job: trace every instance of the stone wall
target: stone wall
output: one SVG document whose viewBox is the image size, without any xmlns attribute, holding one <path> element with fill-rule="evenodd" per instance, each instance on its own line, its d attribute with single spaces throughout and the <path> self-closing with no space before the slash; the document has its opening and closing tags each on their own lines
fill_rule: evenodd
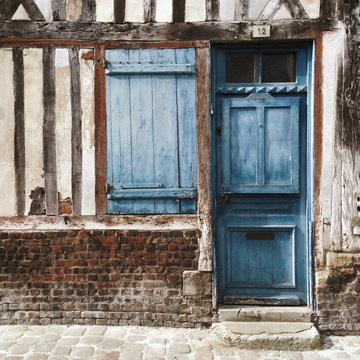
<svg viewBox="0 0 360 360">
<path fill-rule="evenodd" d="M 210 325 L 212 316 L 211 299 L 211 273 L 197 273 L 199 252 L 198 245 L 199 232 L 195 231 L 104 231 L 96 230 L 68 231 L 45 232 L 0 232 L 0 324 L 88 324 L 111 325 L 137 325 L 181 327 L 197 327 Z"/>
<path fill-rule="evenodd" d="M 360 303 L 359 299 L 360 291 L 360 253 L 344 253 L 328 252 L 326 255 L 326 270 L 320 271 L 316 273 L 317 320 L 319 328 L 323 331 L 330 331 L 338 333 L 343 332 L 360 332 Z"/>
</svg>

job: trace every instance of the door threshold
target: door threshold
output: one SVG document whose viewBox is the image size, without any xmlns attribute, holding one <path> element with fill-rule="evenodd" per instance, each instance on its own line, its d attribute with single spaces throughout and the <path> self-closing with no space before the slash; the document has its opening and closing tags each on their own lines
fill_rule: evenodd
<svg viewBox="0 0 360 360">
<path fill-rule="evenodd" d="M 276 322 L 312 322 L 313 310 L 309 307 L 305 305 L 301 306 L 271 306 L 237 305 L 218 305 L 219 319 L 221 322 L 228 321 L 243 321 L 248 322 L 253 321 Z"/>
<path fill-rule="evenodd" d="M 224 304 L 235 305 L 290 305 L 297 306 L 301 305 L 301 299 L 297 296 L 276 296 L 256 297 L 234 296 L 224 296 Z"/>
</svg>

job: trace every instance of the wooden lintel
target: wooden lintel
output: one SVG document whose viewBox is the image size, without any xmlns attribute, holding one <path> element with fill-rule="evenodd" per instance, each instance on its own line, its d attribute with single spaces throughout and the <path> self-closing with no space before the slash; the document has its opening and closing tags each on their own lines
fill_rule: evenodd
<svg viewBox="0 0 360 360">
<path fill-rule="evenodd" d="M 192 23 L 151 23 L 137 24 L 98 23 L 59 21 L 46 23 L 42 22 L 16 21 L 3 21 L 0 28 L 0 44 L 9 44 L 13 41 L 29 39 L 33 41 L 42 39 L 42 43 L 57 40 L 61 42 L 67 41 L 80 42 L 85 46 L 89 42 L 102 43 L 140 41 L 147 42 L 190 41 L 201 41 L 201 40 L 234 42 L 255 40 L 251 37 L 252 23 L 243 21 L 238 23 L 213 21 Z M 333 20 L 312 19 L 299 21 L 287 20 L 271 22 L 271 40 L 281 40 L 314 39 L 319 32 L 333 30 L 336 25 Z"/>
</svg>

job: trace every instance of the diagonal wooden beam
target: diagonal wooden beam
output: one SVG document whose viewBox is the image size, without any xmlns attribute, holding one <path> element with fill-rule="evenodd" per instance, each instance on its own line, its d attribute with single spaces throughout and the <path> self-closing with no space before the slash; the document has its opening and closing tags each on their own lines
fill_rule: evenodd
<svg viewBox="0 0 360 360">
<path fill-rule="evenodd" d="M 22 0 L 21 3 L 28 14 L 31 20 L 36 21 L 44 21 L 45 19 L 43 15 L 37 5 L 34 0 Z"/>
<path fill-rule="evenodd" d="M 285 0 L 284 4 L 285 4 L 291 15 L 294 19 L 298 19 L 300 18 L 304 19 L 308 19 L 309 17 L 307 13 L 303 7 L 299 0 Z"/>
<path fill-rule="evenodd" d="M 1 7 L 0 8 L 1 13 L 0 14 L 0 20 L 10 20 L 13 16 L 18 8 L 22 1 L 23 0 L 3 0 L 3 3 Z"/>
<path fill-rule="evenodd" d="M 285 5 L 288 10 L 293 18 L 296 19 L 302 18 L 303 19 L 308 19 L 309 17 L 299 0 L 270 0 L 264 8 L 259 16 L 259 20 L 269 20 L 273 19 L 276 14 L 280 9 L 282 5 Z"/>
</svg>

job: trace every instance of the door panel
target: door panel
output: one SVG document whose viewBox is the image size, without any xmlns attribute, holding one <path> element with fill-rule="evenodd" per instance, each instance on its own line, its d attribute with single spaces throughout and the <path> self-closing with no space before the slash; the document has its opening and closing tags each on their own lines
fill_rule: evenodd
<svg viewBox="0 0 360 360">
<path fill-rule="evenodd" d="M 215 228 L 216 240 L 218 292 L 219 303 L 237 304 L 287 304 L 292 305 L 305 304 L 307 300 L 307 198 L 307 98 L 306 67 L 303 62 L 306 51 L 302 49 L 291 49 L 291 53 L 296 55 L 296 83 L 287 84 L 272 84 L 264 86 L 258 82 L 255 87 L 248 84 L 238 84 L 236 88 L 227 84 L 232 82 L 231 76 L 218 73 L 224 71 L 227 50 L 218 50 L 216 57 L 216 95 L 215 99 L 216 157 L 216 224 Z M 263 53 L 260 49 L 257 56 L 259 68 L 254 70 L 260 80 L 263 76 L 261 68 Z M 252 49 L 248 51 L 256 55 L 257 50 Z M 272 94 L 266 93 L 267 89 L 271 90 Z"/>
</svg>

